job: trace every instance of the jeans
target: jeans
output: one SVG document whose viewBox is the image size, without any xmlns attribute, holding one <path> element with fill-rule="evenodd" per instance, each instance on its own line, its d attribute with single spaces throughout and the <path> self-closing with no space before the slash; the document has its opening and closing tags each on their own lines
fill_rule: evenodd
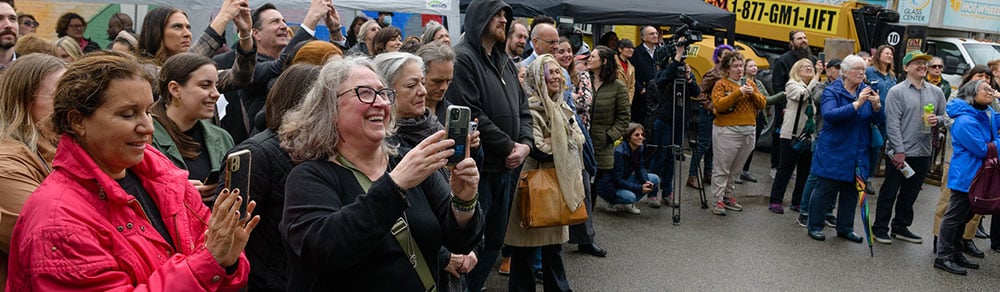
<svg viewBox="0 0 1000 292">
<path fill-rule="evenodd" d="M 698 176 L 698 168 L 704 160 L 704 165 L 701 169 L 703 177 L 709 177 L 712 171 L 712 161 L 713 157 L 712 146 L 712 129 L 715 116 L 712 112 L 700 106 L 697 111 L 698 113 L 697 138 L 697 148 L 692 150 L 692 159 L 689 166 L 689 176 Z"/>
<path fill-rule="evenodd" d="M 814 193 L 814 190 L 818 180 L 818 177 L 811 173 L 810 173 L 806 181 L 802 195 L 800 206 L 800 215 L 808 216 L 808 211 L 810 203 Z M 829 216 L 833 216 L 832 210 L 834 206 L 831 202 L 831 205 L 825 207 L 825 209 L 830 210 L 824 215 Z"/>
<path fill-rule="evenodd" d="M 510 276 L 508 280 L 508 291 L 535 291 L 534 269 L 532 267 L 532 259 L 540 248 L 541 251 L 541 257 L 543 280 L 543 287 L 544 291 L 571 291 L 566 275 L 564 263 L 562 259 L 562 246 L 558 244 L 536 247 L 519 247 L 511 246 L 512 254 Z M 472 291 L 481 291 L 479 290 L 469 290 Z"/>
<path fill-rule="evenodd" d="M 519 175 L 520 168 L 507 170 L 499 173 L 487 173 L 483 175 L 479 185 L 479 204 L 485 218 L 483 247 L 477 254 L 480 261 L 468 275 L 470 291 L 480 291 L 493 268 L 504 240 L 510 208 L 511 201 L 517 180 L 513 179 Z"/>
<path fill-rule="evenodd" d="M 798 172 L 793 189 L 792 196 L 791 205 L 800 205 L 806 181 L 809 175 L 812 157 L 812 152 L 802 153 L 795 151 L 792 147 L 794 142 L 789 139 L 781 139 L 780 147 L 782 148 L 779 153 L 781 154 L 780 163 L 771 191 L 770 198 L 770 204 L 782 204 L 784 197 L 786 188 L 794 170 Z"/>
<path fill-rule="evenodd" d="M 886 171 L 886 176 L 878 195 L 873 232 L 888 233 L 890 226 L 894 232 L 905 230 L 913 223 L 913 206 L 930 166 L 930 157 L 908 157 L 904 160 L 911 166 L 915 173 L 911 178 L 905 178 L 899 169 L 888 165 Z M 895 212 L 895 218 L 892 217 Z"/>
<path fill-rule="evenodd" d="M 972 213 L 968 193 L 955 190 L 951 190 L 952 194 L 946 211 L 941 223 L 937 246 L 936 259 L 951 260 L 961 255 L 963 244 L 962 236 L 965 224 L 975 215 Z"/>
<path fill-rule="evenodd" d="M 835 200 L 839 194 L 836 232 L 839 234 L 844 234 L 853 232 L 855 209 L 857 202 L 857 190 L 853 181 L 840 181 L 832 180 L 827 178 L 819 177 L 813 195 L 809 209 L 816 213 L 827 213 Z M 824 217 L 820 216 L 808 216 L 808 231 L 822 231 L 824 228 Z"/>
<path fill-rule="evenodd" d="M 657 146 L 654 151 L 654 155 L 649 168 L 649 172 L 656 173 L 661 180 L 664 192 L 670 194 L 673 190 L 673 180 L 675 169 L 675 158 L 673 154 L 673 148 L 667 146 L 677 143 L 681 147 L 683 144 L 682 138 L 683 130 L 677 125 L 673 125 L 669 122 L 657 119 L 654 123 L 653 141 L 648 143 Z M 655 196 L 656 192 L 648 194 L 650 197 Z"/>
<path fill-rule="evenodd" d="M 610 204 L 633 204 L 637 202 L 642 199 L 641 193 L 640 196 L 628 189 L 618 188 L 615 193 L 614 197 L 610 198 L 606 198 Z M 647 173 L 648 179 L 654 186 L 651 194 L 655 194 L 657 191 L 661 181 L 657 175 L 651 173 Z M 628 181 L 631 183 L 645 183 L 643 182 L 638 182 L 636 176 L 631 176 Z"/>
</svg>

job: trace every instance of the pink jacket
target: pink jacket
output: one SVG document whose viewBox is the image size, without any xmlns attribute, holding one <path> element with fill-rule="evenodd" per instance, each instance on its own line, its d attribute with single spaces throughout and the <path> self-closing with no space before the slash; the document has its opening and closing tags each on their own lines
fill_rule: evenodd
<svg viewBox="0 0 1000 292">
<path fill-rule="evenodd" d="M 104 173 L 72 137 L 65 135 L 60 140 L 53 163 L 53 172 L 31 196 L 27 201 L 13 231 L 6 291 L 235 291 L 246 285 L 249 269 L 247 258 L 241 254 L 236 272 L 229 276 L 205 247 L 205 234 L 210 211 L 202 202 L 199 194 L 187 181 L 187 173 L 177 168 L 163 155 L 151 146 L 147 146 L 143 161 L 130 169 L 142 180 L 144 188 L 157 203 L 164 222 L 178 250 L 174 250 L 152 226 L 135 198 L 124 191 L 115 180 Z"/>
</svg>

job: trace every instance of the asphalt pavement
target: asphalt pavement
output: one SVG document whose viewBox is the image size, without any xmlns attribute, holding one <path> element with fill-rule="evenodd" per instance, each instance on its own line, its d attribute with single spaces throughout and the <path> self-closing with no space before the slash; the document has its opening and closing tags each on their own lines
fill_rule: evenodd
<svg viewBox="0 0 1000 292">
<path fill-rule="evenodd" d="M 987 253 L 984 259 L 969 258 L 983 265 L 980 270 L 970 270 L 967 276 L 954 275 L 933 268 L 932 235 L 933 212 L 940 193 L 939 186 L 925 184 L 914 206 L 915 218 L 910 230 L 924 238 L 922 245 L 896 240 L 890 245 L 874 243 L 874 257 L 870 256 L 867 244 L 851 242 L 837 237 L 833 228 L 826 228 L 827 240 L 822 242 L 809 239 L 805 229 L 794 221 L 799 214 L 788 209 L 792 187 L 790 183 L 786 192 L 785 214 L 780 215 L 767 211 L 768 199 L 773 179 L 769 177 L 770 153 L 755 152 L 750 172 L 760 180 L 756 183 L 745 183 L 736 187 L 736 199 L 745 207 L 742 212 L 729 211 L 728 216 L 713 215 L 708 209 L 701 209 L 697 190 L 685 186 L 681 198 L 680 225 L 672 225 L 672 208 L 651 209 L 644 204 L 639 204 L 642 214 L 613 213 L 602 210 L 608 205 L 600 198 L 593 213 L 597 242 L 609 252 L 606 259 L 576 252 L 576 245 L 563 244 L 564 258 L 570 285 L 576 291 L 838 291 L 1000 291 L 1000 253 L 989 250 L 989 239 L 975 239 L 976 244 Z M 507 277 L 497 273 L 495 268 L 487 283 L 487 291 L 507 291 Z M 859 213 L 856 217 L 855 231 L 864 236 Z M 874 213 L 876 197 L 872 196 L 868 201 Z M 881 186 L 882 178 L 875 178 L 875 189 Z M 687 160 L 681 176 L 687 178 Z"/>
</svg>

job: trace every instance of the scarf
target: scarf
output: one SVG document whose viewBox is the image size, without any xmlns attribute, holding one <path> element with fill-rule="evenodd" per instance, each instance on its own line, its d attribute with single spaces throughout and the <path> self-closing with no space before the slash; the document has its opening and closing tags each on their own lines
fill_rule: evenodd
<svg viewBox="0 0 1000 292">
<path fill-rule="evenodd" d="M 927 81 L 937 86 L 941 85 L 942 75 L 937 76 L 936 78 L 928 74 L 926 78 Z"/>
<path fill-rule="evenodd" d="M 424 114 L 418 117 L 400 118 L 395 121 L 396 125 L 396 129 L 395 134 L 405 146 L 414 147 L 423 140 L 436 132 L 444 129 L 443 125 L 439 123 L 437 118 L 432 114 L 430 110 L 425 108 Z"/>
</svg>

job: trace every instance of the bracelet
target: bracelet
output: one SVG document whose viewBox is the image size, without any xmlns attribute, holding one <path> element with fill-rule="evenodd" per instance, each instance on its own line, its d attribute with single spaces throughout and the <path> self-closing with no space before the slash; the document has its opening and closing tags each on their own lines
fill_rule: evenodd
<svg viewBox="0 0 1000 292">
<path fill-rule="evenodd" d="M 254 34 L 250 33 L 246 36 L 245 37 L 239 34 L 241 33 L 237 32 L 237 37 L 238 35 L 239 40 L 245 40 L 250 38 Z"/>
<path fill-rule="evenodd" d="M 457 211 L 462 212 L 470 212 L 474 211 L 477 205 L 479 193 L 477 191 L 473 198 L 469 200 L 463 200 L 452 194 L 452 205 Z"/>
</svg>

